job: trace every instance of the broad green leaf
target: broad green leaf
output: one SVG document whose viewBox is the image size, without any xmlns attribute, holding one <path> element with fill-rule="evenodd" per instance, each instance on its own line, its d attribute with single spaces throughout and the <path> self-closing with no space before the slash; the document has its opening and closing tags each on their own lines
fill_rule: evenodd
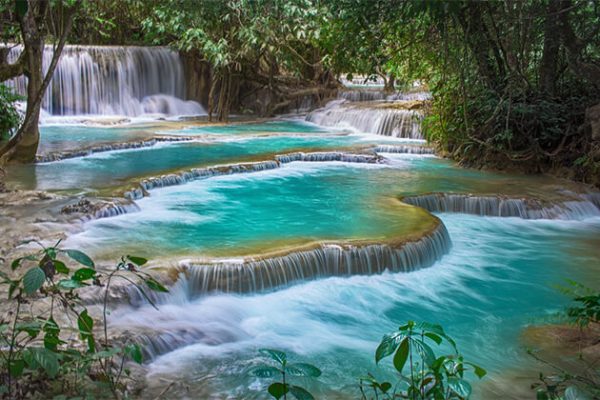
<svg viewBox="0 0 600 400">
<path fill-rule="evenodd" d="M 64 252 L 72 259 L 83 265 L 91 268 L 95 268 L 95 266 L 93 260 L 88 256 L 84 253 L 78 250 L 70 249 L 65 249 Z"/>
<path fill-rule="evenodd" d="M 147 263 L 149 261 L 145 258 L 134 256 L 129 256 L 128 254 L 127 259 L 128 259 L 135 264 L 139 266 L 141 266 Z"/>
<path fill-rule="evenodd" d="M 131 345 L 127 345 L 124 349 L 126 355 L 127 354 L 132 360 L 138 364 L 142 364 L 143 360 L 143 355 L 141 347 L 139 344 L 129 344 Z"/>
<path fill-rule="evenodd" d="M 87 334 L 91 333 L 93 329 L 93 320 L 89 315 L 87 310 L 83 310 L 79 315 L 78 320 L 78 325 L 80 332 Z"/>
<path fill-rule="evenodd" d="M 385 393 L 386 393 L 391 389 L 392 385 L 390 382 L 383 382 L 384 383 L 381 383 L 380 388 L 384 394 Z"/>
<path fill-rule="evenodd" d="M 458 395 L 464 398 L 468 398 L 472 392 L 471 386 L 468 382 L 462 379 L 455 377 L 449 377 L 448 380 L 448 385 L 451 389 L 453 391 Z"/>
<path fill-rule="evenodd" d="M 31 338 L 35 338 L 40 332 L 42 330 L 42 326 L 40 322 L 36 321 L 32 321 L 30 322 L 25 322 L 16 324 L 15 329 L 18 332 L 26 332 Z"/>
<path fill-rule="evenodd" d="M 269 357 L 274 360 L 281 364 L 283 364 L 286 362 L 287 358 L 285 353 L 281 351 L 272 349 L 259 349 L 259 353 L 268 357 Z"/>
<path fill-rule="evenodd" d="M 433 351 L 430 346 L 420 340 L 410 339 L 413 345 L 417 350 L 419 354 L 427 366 L 431 366 L 435 363 L 436 359 L 435 355 Z"/>
<path fill-rule="evenodd" d="M 434 333 L 429 332 L 425 332 L 427 333 L 424 333 L 424 336 L 429 338 L 433 340 L 436 344 L 440 345 L 442 342 L 442 338 L 438 335 Z"/>
<path fill-rule="evenodd" d="M 397 348 L 404 337 L 404 334 L 401 332 L 395 332 L 391 334 L 384 335 L 379 345 L 376 350 L 375 358 L 376 364 L 382 359 L 392 354 Z"/>
<path fill-rule="evenodd" d="M 92 278 L 95 277 L 96 273 L 95 269 L 89 268 L 80 268 L 82 269 L 78 269 L 73 275 L 71 279 L 79 282 L 87 280 Z"/>
<path fill-rule="evenodd" d="M 480 379 L 484 377 L 487 373 L 487 371 L 477 365 L 470 362 L 465 362 L 465 364 L 467 364 L 473 367 L 475 375 Z"/>
<path fill-rule="evenodd" d="M 322 373 L 320 369 L 310 364 L 304 363 L 294 363 L 296 364 L 286 365 L 285 371 L 290 375 L 294 376 L 315 377 L 319 377 Z"/>
<path fill-rule="evenodd" d="M 36 347 L 32 347 L 25 350 L 24 355 L 25 362 L 33 369 L 42 368 L 50 378 L 54 378 L 57 374 L 59 369 L 59 364 L 57 354 L 45 348 Z"/>
<path fill-rule="evenodd" d="M 150 289 L 154 291 L 168 293 L 168 289 L 158 282 L 158 281 L 153 278 L 148 278 L 144 280 L 146 284 Z"/>
<path fill-rule="evenodd" d="M 31 294 L 35 292 L 40 289 L 43 285 L 46 278 L 44 271 L 38 267 L 34 267 L 29 269 L 23 277 L 23 285 L 24 289 L 27 294 Z"/>
<path fill-rule="evenodd" d="M 62 262 L 58 260 L 54 260 L 54 266 L 57 272 L 60 273 L 65 274 L 69 274 L 70 271 L 66 265 Z"/>
<path fill-rule="evenodd" d="M 298 400 L 314 400 L 314 396 L 309 392 L 303 388 L 298 386 L 289 386 L 289 392 L 291 392 L 294 397 Z"/>
<path fill-rule="evenodd" d="M 272 384 L 268 387 L 268 391 L 275 399 L 279 399 L 281 398 L 289 392 L 289 386 L 278 382 Z"/>
<path fill-rule="evenodd" d="M 19 377 L 22 375 L 25 365 L 25 364 L 24 360 L 20 359 L 12 359 L 10 363 L 9 368 L 9 372 L 12 377 Z"/>
<path fill-rule="evenodd" d="M 393 361 L 394 366 L 399 373 L 402 373 L 402 371 L 408 358 L 410 350 L 410 344 L 408 338 L 404 338 L 400 344 L 394 356 Z"/>
<path fill-rule="evenodd" d="M 36 261 L 36 257 L 32 255 L 28 255 L 28 256 L 21 257 L 16 259 L 12 261 L 11 265 L 11 269 L 14 270 L 18 268 L 21 264 L 23 260 L 25 260 Z"/>
<path fill-rule="evenodd" d="M 65 290 L 71 290 L 76 289 L 87 286 L 85 283 L 78 281 L 70 279 L 63 279 L 58 282 L 57 285 L 60 289 Z"/>
<path fill-rule="evenodd" d="M 282 371 L 274 367 L 268 366 L 261 366 L 253 368 L 248 372 L 253 376 L 255 376 L 261 378 L 269 378 L 275 376 L 281 375 Z"/>
</svg>

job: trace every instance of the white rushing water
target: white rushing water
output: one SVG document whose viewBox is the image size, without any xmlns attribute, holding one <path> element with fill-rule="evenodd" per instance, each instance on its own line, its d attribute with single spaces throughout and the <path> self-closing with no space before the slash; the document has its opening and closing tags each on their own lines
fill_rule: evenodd
<svg viewBox="0 0 600 400">
<path fill-rule="evenodd" d="M 196 115 L 205 114 L 205 110 L 196 101 L 186 101 L 186 82 L 182 60 L 177 52 L 165 47 L 76 46 L 65 46 L 52 80 L 43 100 L 43 109 L 52 115 L 113 115 L 136 116 L 147 114 L 176 115 Z M 7 82 L 21 94 L 26 94 L 27 79 L 23 76 Z M 8 58 L 9 62 L 16 62 L 22 48 L 18 46 L 11 49 Z M 45 50 L 43 63 L 46 70 L 52 59 L 52 49 L 49 45 Z"/>
<path fill-rule="evenodd" d="M 400 138 L 415 139 L 423 139 L 421 128 L 421 122 L 423 115 L 417 111 L 393 108 L 356 106 L 345 100 L 335 100 L 328 103 L 325 107 L 315 110 L 307 115 L 306 120 L 321 126 L 344 128 L 350 128 L 359 132 Z"/>
</svg>

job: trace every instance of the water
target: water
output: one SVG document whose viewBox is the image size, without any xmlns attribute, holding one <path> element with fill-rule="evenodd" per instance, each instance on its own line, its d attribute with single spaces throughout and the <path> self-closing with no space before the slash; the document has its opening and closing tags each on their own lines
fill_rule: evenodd
<svg viewBox="0 0 600 400">
<path fill-rule="evenodd" d="M 299 243 L 317 240 L 341 240 L 354 239 L 387 240 L 401 233 L 417 231 L 427 219 L 410 207 L 401 207 L 384 194 L 386 174 L 383 170 L 390 167 L 383 165 L 355 164 L 332 163 L 290 163 L 277 170 L 219 177 L 152 191 L 151 196 L 138 201 L 141 212 L 89 223 L 85 232 L 70 239 L 79 247 L 98 252 L 109 247 L 111 253 L 143 253 L 152 258 L 176 254 L 203 256 L 249 255 L 287 243 Z"/>
<path fill-rule="evenodd" d="M 79 46 L 65 46 L 42 104 L 43 108 L 52 115 L 81 115 L 85 114 L 137 116 L 143 114 L 182 115 L 194 115 L 205 114 L 204 108 L 196 102 L 186 100 L 186 86 L 183 64 L 178 53 L 165 47 Z M 21 94 L 26 94 L 26 78 L 23 76 L 7 82 Z M 9 51 L 8 62 L 15 62 L 18 58 L 22 47 L 16 46 Z M 49 66 L 52 58 L 52 48 L 47 46 L 43 58 L 44 69 Z"/>
<path fill-rule="evenodd" d="M 252 159 L 272 159 L 274 154 L 309 149 L 337 148 L 349 142 L 344 136 L 318 137 L 288 137 L 282 136 L 273 138 L 256 138 L 222 142 L 162 143 L 146 148 L 99 153 L 85 157 L 69 159 L 50 163 L 22 166 L 12 168 L 10 176 L 11 181 L 23 188 L 46 190 L 98 189 L 123 184 L 132 178 L 163 173 L 167 171 L 196 166 L 202 166 L 236 162 Z"/>
<path fill-rule="evenodd" d="M 544 320 L 567 304 L 568 300 L 553 288 L 567 277 L 596 288 L 599 283 L 600 218 L 582 215 L 580 221 L 532 220 L 484 217 L 464 214 L 439 214 L 452 239 L 452 248 L 438 261 L 413 271 L 316 279 L 244 294 L 210 293 L 200 292 L 193 272 L 176 284 L 170 295 L 160 298 L 160 308 L 120 306 L 110 314 L 110 330 L 127 331 L 147 347 L 149 384 L 142 397 L 155 398 L 171 380 L 179 382 L 168 391 L 171 397 L 220 398 L 264 398 L 267 382 L 248 376 L 248 369 L 261 361 L 256 352 L 260 347 L 281 348 L 294 360 L 316 363 L 325 373 L 318 381 L 297 381 L 309 387 L 319 398 L 338 399 L 357 397 L 357 378 L 369 370 L 384 379 L 392 370 L 389 361 L 375 367 L 373 353 L 382 335 L 409 319 L 441 323 L 456 340 L 464 355 L 491 371 L 486 382 L 503 382 L 511 369 L 522 367 L 532 371 L 531 381 L 535 381 L 537 369 L 520 345 L 519 337 L 524 326 Z M 545 177 L 525 177 L 457 168 L 453 163 L 425 155 L 382 153 L 388 160 L 383 165 L 333 162 L 290 162 L 272 170 L 208 178 L 150 191 L 150 195 L 138 201 L 139 211 L 84 223 L 82 232 L 69 237 L 64 245 L 82 249 L 101 259 L 114 259 L 116 254 L 139 254 L 167 267 L 186 257 L 193 271 L 195 259 L 226 258 L 238 263 L 242 256 L 259 256 L 274 250 L 288 251 L 317 241 L 387 243 L 411 233 L 422 233 L 437 220 L 422 209 L 401 205 L 396 198 L 439 192 L 539 197 L 551 201 L 564 201 L 575 185 Z M 391 137 L 361 134 L 287 121 L 181 129 L 170 133 L 174 135 L 195 135 L 195 143 L 162 143 L 143 149 L 115 151 L 10 170 L 22 186 L 56 190 L 107 190 L 127 183 L 129 187 L 144 177 L 195 167 L 244 161 L 273 160 L 275 154 L 297 151 L 347 150 L 420 144 Z M 74 143 L 99 143 L 146 134 L 142 128 L 42 128 L 46 148 L 60 147 L 63 135 Z M 485 389 L 478 384 L 479 399 Z"/>
<path fill-rule="evenodd" d="M 522 328 L 560 310 L 567 300 L 552 287 L 563 283 L 566 276 L 596 286 L 599 282 L 597 268 L 599 257 L 590 252 L 591 245 L 582 239 L 600 236 L 600 218 L 585 222 L 527 221 L 510 218 L 488 218 L 460 215 L 441 215 L 454 242 L 452 251 L 433 267 L 408 274 L 385 274 L 379 276 L 325 279 L 266 294 L 248 295 L 214 295 L 192 300 L 179 298 L 160 307 L 159 312 L 147 306 L 134 312 L 123 310 L 111 316 L 111 329 L 126 328 L 138 332 L 151 332 L 154 337 L 169 331 L 177 337 L 195 336 L 194 343 L 159 357 L 150 363 L 150 381 L 159 386 L 158 379 L 184 381 L 196 396 L 210 398 L 234 397 L 262 398 L 267 382 L 247 376 L 248 369 L 260 362 L 256 349 L 264 347 L 286 350 L 292 359 L 317 364 L 324 372 L 318 382 L 298 381 L 309 386 L 319 398 L 346 398 L 358 395 L 356 378 L 370 371 L 383 378 L 393 369 L 388 361 L 376 368 L 373 359 L 374 351 L 382 334 L 392 330 L 408 319 L 438 322 L 454 337 L 465 356 L 489 369 L 489 382 L 501 380 L 506 369 L 529 366 L 532 370 L 531 381 L 536 379 L 536 369 L 520 344 L 519 335 Z M 184 395 L 183 391 L 176 386 L 171 396 Z"/>
</svg>

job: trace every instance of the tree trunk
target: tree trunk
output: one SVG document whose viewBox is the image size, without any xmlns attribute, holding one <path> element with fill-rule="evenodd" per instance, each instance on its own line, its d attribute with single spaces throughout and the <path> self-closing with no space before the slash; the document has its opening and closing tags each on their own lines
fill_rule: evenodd
<svg viewBox="0 0 600 400">
<path fill-rule="evenodd" d="M 43 69 L 43 56 L 47 31 L 45 24 L 50 3 L 46 1 L 28 0 L 27 9 L 24 15 L 18 15 L 19 23 L 23 40 L 23 54 L 20 58 L 24 59 L 24 72 L 28 79 L 27 90 L 27 106 L 24 121 L 13 138 L 0 150 L 0 165 L 7 162 L 28 163 L 34 161 L 39 143 L 39 118 L 43 96 L 50 82 L 72 26 L 73 18 L 82 1 L 76 1 L 71 8 L 66 9 L 61 32 L 54 32 L 60 39 L 54 51 L 52 60 L 45 75 Z"/>
<path fill-rule="evenodd" d="M 544 31 L 544 45 L 540 68 L 540 89 L 544 92 L 552 96 L 555 92 L 557 75 L 560 44 L 559 15 L 560 8 L 560 0 L 550 0 L 547 9 Z"/>
</svg>

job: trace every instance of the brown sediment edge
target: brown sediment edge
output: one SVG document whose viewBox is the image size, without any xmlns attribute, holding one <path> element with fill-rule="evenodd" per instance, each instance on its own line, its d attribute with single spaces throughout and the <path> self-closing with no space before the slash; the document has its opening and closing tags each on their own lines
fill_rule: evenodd
<svg viewBox="0 0 600 400">
<path fill-rule="evenodd" d="M 152 268 L 165 272 L 174 280 L 184 275 L 175 286 L 177 290 L 186 290 L 185 296 L 192 297 L 212 292 L 253 293 L 277 288 L 314 279 L 338 276 L 368 275 L 379 274 L 386 272 L 409 272 L 431 266 L 451 249 L 451 241 L 445 226 L 440 219 L 427 213 L 430 220 L 427 227 L 417 233 L 413 232 L 385 240 L 367 240 L 314 241 L 301 245 L 288 247 L 250 256 L 223 258 L 191 259 L 180 261 L 178 266 L 172 267 L 157 266 Z M 143 303 L 144 299 L 134 290 L 129 294 L 133 304 Z M 159 302 L 167 300 L 170 294 L 162 295 L 158 294 L 154 300 Z"/>
<path fill-rule="evenodd" d="M 210 177 L 269 170 L 279 168 L 284 164 L 295 161 L 312 162 L 337 161 L 355 163 L 369 163 L 373 164 L 386 162 L 385 158 L 375 154 L 361 153 L 355 153 L 336 151 L 324 151 L 322 152 L 296 152 L 276 155 L 271 159 L 253 162 L 238 163 L 218 165 L 201 168 L 194 168 L 180 172 L 153 177 L 146 178 L 138 182 L 138 186 L 130 189 L 122 195 L 126 198 L 132 200 L 140 199 L 147 195 L 149 191 L 153 189 L 177 185 L 200 179 L 204 179 Z"/>
<path fill-rule="evenodd" d="M 556 201 L 550 201 L 529 197 L 513 197 L 505 195 L 479 195 L 459 193 L 445 193 L 439 192 L 410 196 L 405 196 L 400 199 L 405 203 L 423 208 L 430 212 L 453 213 L 463 213 L 484 216 L 507 217 L 517 217 L 525 219 L 555 219 L 574 220 L 600 216 L 600 192 L 584 193 L 569 192 L 562 193 L 564 200 Z"/>
<path fill-rule="evenodd" d="M 36 163 L 45 163 L 63 160 L 66 159 L 83 157 L 98 153 L 105 152 L 123 150 L 145 148 L 154 146 L 159 143 L 164 142 L 187 142 L 194 141 L 195 137 L 181 136 L 158 136 L 151 139 L 139 141 L 133 141 L 117 143 L 110 143 L 71 151 L 55 152 L 36 156 Z"/>
</svg>

